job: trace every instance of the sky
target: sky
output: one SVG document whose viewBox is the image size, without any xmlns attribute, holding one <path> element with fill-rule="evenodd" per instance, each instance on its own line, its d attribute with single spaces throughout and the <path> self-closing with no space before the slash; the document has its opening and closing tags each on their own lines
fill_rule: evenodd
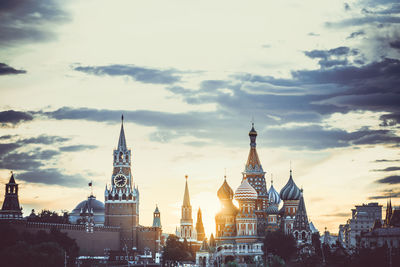
<svg viewBox="0 0 400 267">
<path fill-rule="evenodd" d="M 122 113 L 128 147 L 133 150 L 132 173 L 140 192 L 140 225 L 151 225 L 154 208 L 159 205 L 164 233 L 173 233 L 179 224 L 186 174 L 188 178 L 194 221 L 199 207 L 202 211 L 206 234 L 215 233 L 215 213 L 221 208 L 216 193 L 226 174 L 228 182 L 234 191 L 240 184 L 249 149 L 249 132 L 252 120 L 258 133 L 257 148 L 269 189 L 271 177 L 278 192 L 287 183 L 291 164 L 295 183 L 304 189 L 304 196 L 309 218 L 321 232 L 325 227 L 333 233 L 351 216 L 351 208 L 362 203 L 377 202 L 385 206 L 390 195 L 395 206 L 400 204 L 400 4 L 393 0 L 330 1 L 326 0 L 248 1 L 187 1 L 179 0 L 157 1 L 107 1 L 3 0 L 0 5 L 0 184 L 6 184 L 13 170 L 20 187 L 19 199 L 25 216 L 33 209 L 71 210 L 91 193 L 87 183 L 93 180 L 93 192 L 103 202 L 105 185 L 111 183 L 112 151 L 117 145 Z M 4 194 L 4 186 L 0 186 L 0 195 Z"/>
</svg>

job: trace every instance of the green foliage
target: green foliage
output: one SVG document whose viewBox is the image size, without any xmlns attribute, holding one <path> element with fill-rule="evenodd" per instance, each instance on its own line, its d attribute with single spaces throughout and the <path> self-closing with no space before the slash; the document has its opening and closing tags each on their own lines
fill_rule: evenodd
<svg viewBox="0 0 400 267">
<path fill-rule="evenodd" d="M 190 249 L 188 245 L 186 239 L 186 246 L 184 243 L 180 242 L 178 237 L 174 235 L 169 235 L 164 248 L 163 253 L 163 260 L 164 262 L 171 261 L 182 261 L 186 260 L 191 259 L 192 255 L 191 257 Z"/>
<path fill-rule="evenodd" d="M 269 263 L 267 263 L 267 267 L 281 267 L 285 266 L 285 261 L 283 259 L 276 255 L 272 256 L 269 260 Z"/>
<path fill-rule="evenodd" d="M 37 266 L 63 266 L 65 251 L 69 257 L 68 262 L 69 266 L 73 266 L 75 258 L 78 254 L 79 249 L 75 241 L 67 236 L 68 235 L 57 230 L 53 229 L 48 233 L 44 231 L 39 231 L 35 233 L 24 232 L 20 233 L 7 224 L 0 224 L 0 262 L 10 264 L 7 266 L 13 266 L 17 267 L 22 266 L 26 267 Z"/>
<path fill-rule="evenodd" d="M 63 210 L 61 214 L 58 214 L 57 212 L 44 209 L 34 218 L 30 218 L 27 220 L 34 222 L 56 223 L 68 224 L 69 222 L 69 216 L 68 212 L 64 211 Z"/>
<path fill-rule="evenodd" d="M 295 240 L 292 235 L 287 235 L 283 233 L 284 232 L 278 230 L 278 231 L 271 232 L 267 232 L 267 233 L 264 240 L 264 247 L 266 254 L 273 253 L 271 254 L 276 255 L 287 261 L 293 257 L 296 253 L 297 251 L 296 244 Z"/>
</svg>

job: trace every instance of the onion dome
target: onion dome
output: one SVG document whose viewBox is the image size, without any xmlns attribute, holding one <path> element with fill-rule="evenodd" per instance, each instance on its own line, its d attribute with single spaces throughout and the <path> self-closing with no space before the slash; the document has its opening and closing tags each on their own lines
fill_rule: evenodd
<svg viewBox="0 0 400 267">
<path fill-rule="evenodd" d="M 256 200 L 258 195 L 256 190 L 249 184 L 246 178 L 245 178 L 237 189 L 234 196 L 236 200 Z"/>
<path fill-rule="evenodd" d="M 271 182 L 271 186 L 268 192 L 269 199 L 268 200 L 270 205 L 273 204 L 279 205 L 279 204 L 281 200 L 279 194 L 275 189 L 273 186 L 272 181 Z"/>
<path fill-rule="evenodd" d="M 280 198 L 285 201 L 286 200 L 299 200 L 301 196 L 301 191 L 297 186 L 294 181 L 292 177 L 292 170 L 290 170 L 290 177 L 287 183 L 282 189 L 280 193 Z"/>
<path fill-rule="evenodd" d="M 224 181 L 222 185 L 217 192 L 217 195 L 220 200 L 231 199 L 233 198 L 233 194 L 234 194 L 232 189 L 231 188 L 228 184 L 226 180 L 226 175 Z"/>
<path fill-rule="evenodd" d="M 278 214 L 279 212 L 278 207 L 275 205 L 271 205 L 266 208 L 266 213 L 269 214 Z"/>
</svg>

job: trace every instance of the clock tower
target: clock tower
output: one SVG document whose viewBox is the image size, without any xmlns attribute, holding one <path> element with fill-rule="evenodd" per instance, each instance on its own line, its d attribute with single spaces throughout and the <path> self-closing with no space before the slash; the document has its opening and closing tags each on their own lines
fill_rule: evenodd
<svg viewBox="0 0 400 267">
<path fill-rule="evenodd" d="M 105 188 L 105 226 L 117 226 L 121 228 L 121 249 L 124 248 L 132 249 L 137 248 L 136 229 L 139 225 L 139 193 L 138 188 L 134 186 L 132 182 L 131 165 L 131 150 L 127 148 L 123 124 L 123 114 L 122 116 L 121 129 L 117 148 L 113 152 L 113 171 L 111 177 L 111 186 Z"/>
</svg>

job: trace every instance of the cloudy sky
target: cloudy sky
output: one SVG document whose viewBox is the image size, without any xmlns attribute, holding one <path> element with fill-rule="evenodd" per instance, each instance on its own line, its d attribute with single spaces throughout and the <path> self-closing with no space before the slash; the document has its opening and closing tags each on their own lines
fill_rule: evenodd
<svg viewBox="0 0 400 267">
<path fill-rule="evenodd" d="M 248 132 L 253 119 L 258 133 L 258 152 L 266 173 L 268 189 L 272 173 L 275 187 L 280 190 L 287 182 L 291 161 L 296 184 L 303 187 L 309 217 L 321 231 L 325 227 L 334 232 L 351 214 L 353 205 L 376 201 L 384 205 L 391 194 L 395 205 L 400 203 L 400 87 L 400 4 L 395 0 L 330 1 L 326 0 L 250 1 L 187 1 L 179 0 L 157 1 L 106 1 L 4 0 L 0 6 L 0 182 L 4 185 L 13 169 L 20 184 L 20 199 L 26 216 L 33 209 L 71 210 L 90 193 L 87 182 L 93 180 L 96 197 L 104 202 L 104 186 L 111 182 L 112 152 L 118 141 L 121 113 L 125 115 L 125 130 L 128 146 L 132 149 L 134 181 L 140 189 L 140 224 L 151 225 L 153 208 L 159 204 L 164 232 L 172 232 L 179 223 L 185 176 L 189 175 L 189 186 L 194 214 L 201 207 L 207 234 L 215 231 L 214 216 L 220 206 L 215 192 L 222 185 L 225 168 L 229 185 L 235 190 L 240 183 L 249 148 Z"/>
</svg>

